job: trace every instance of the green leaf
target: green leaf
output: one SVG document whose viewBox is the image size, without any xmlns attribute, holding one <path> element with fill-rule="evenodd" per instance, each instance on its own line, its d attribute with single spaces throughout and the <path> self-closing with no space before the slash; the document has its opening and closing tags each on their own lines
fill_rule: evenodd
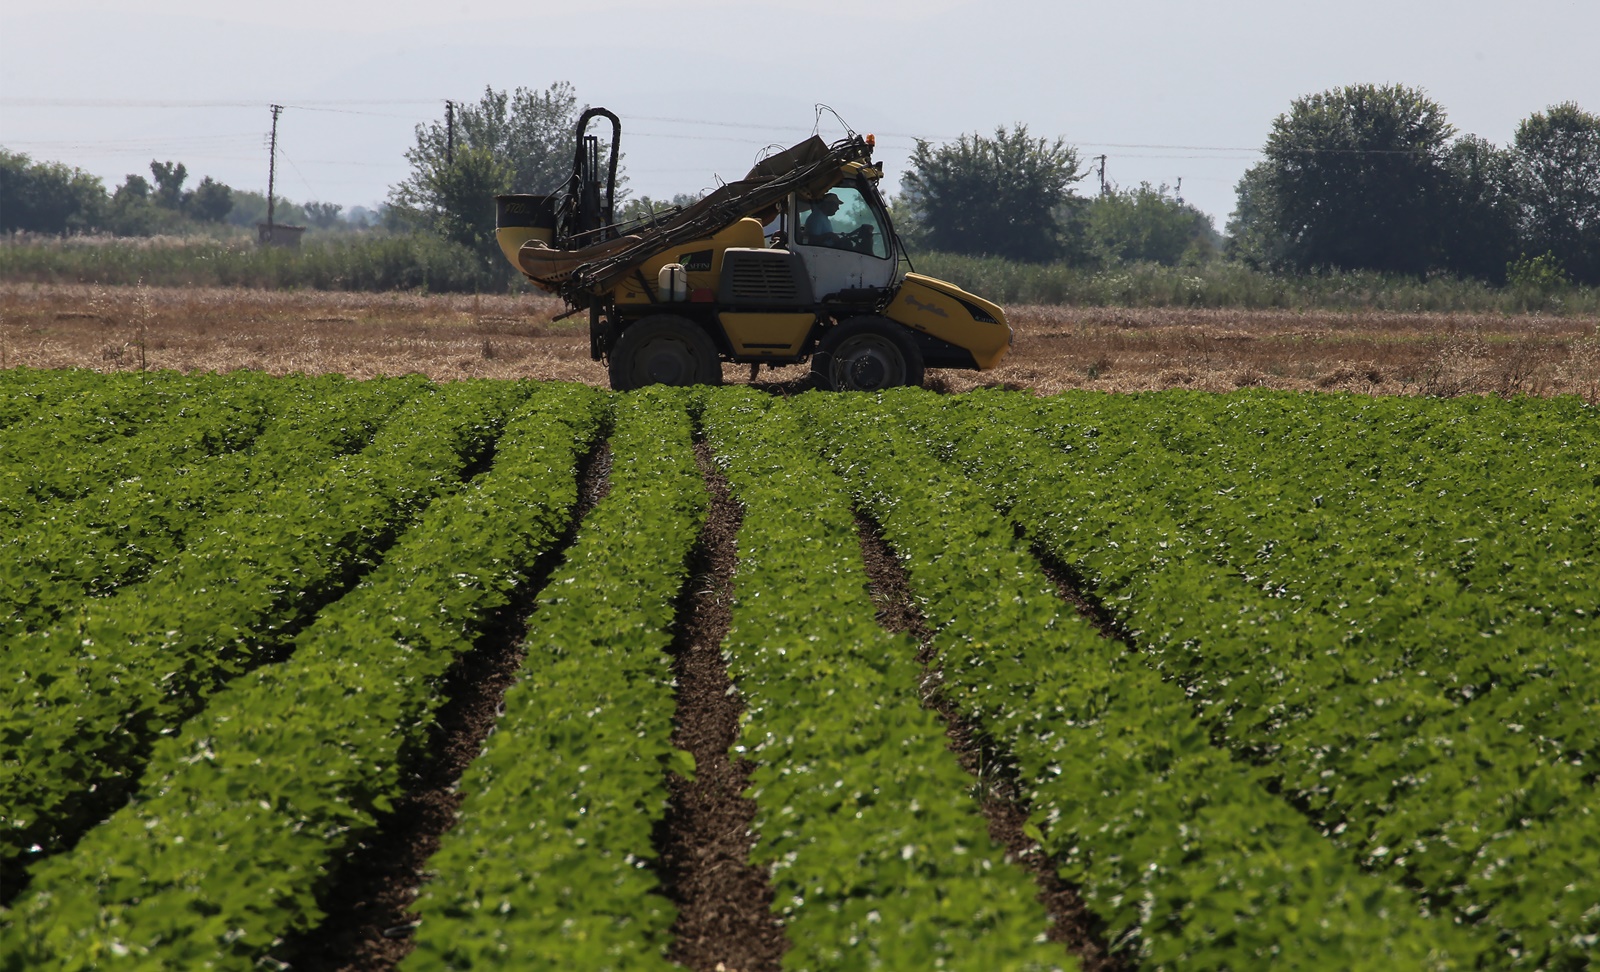
<svg viewBox="0 0 1600 972">
<path fill-rule="evenodd" d="M 667 769 L 689 782 L 694 782 L 696 767 L 696 760 L 693 754 L 685 750 L 674 748 L 666 756 L 665 761 Z"/>
</svg>

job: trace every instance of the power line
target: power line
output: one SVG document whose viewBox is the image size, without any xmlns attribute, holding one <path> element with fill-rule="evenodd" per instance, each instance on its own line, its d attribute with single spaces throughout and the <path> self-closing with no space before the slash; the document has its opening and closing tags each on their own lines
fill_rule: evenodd
<svg viewBox="0 0 1600 972">
<path fill-rule="evenodd" d="M 1132 158 L 1145 159 L 1184 159 L 1226 161 L 1251 161 L 1255 156 L 1188 155 L 1178 154 L 1146 153 L 1119 153 L 1119 158 L 1126 159 Z"/>
<path fill-rule="evenodd" d="M 94 108 L 259 108 L 260 102 L 241 101 L 41 98 L 12 98 L 0 98 L 0 107 Z M 413 115 L 353 110 L 333 106 L 421 106 L 438 104 L 437 100 L 393 99 L 310 99 L 283 106 L 300 110 L 412 119 Z M 1115 143 L 1077 140 L 1074 146 L 1087 149 L 1107 148 L 1164 151 L 1248 153 L 1252 156 L 1264 154 L 1265 149 L 1245 146 L 1219 146 L 1161 143 Z M 810 133 L 814 126 L 785 125 L 662 116 L 632 116 L 632 120 L 763 132 L 788 131 Z M 1401 155 L 1419 154 L 1419 149 L 1392 149 L 1282 146 L 1283 151 L 1320 154 Z M 751 140 L 722 136 L 635 131 L 628 134 L 638 137 L 704 141 L 725 141 L 738 144 L 750 144 Z M 931 142 L 955 141 L 968 136 L 879 131 L 879 137 Z M 1203 158 L 1207 156 L 1152 156 L 1129 157 L 1163 158 Z M 454 102 L 446 102 L 448 115 Z"/>
<path fill-rule="evenodd" d="M 105 139 L 3 139 L 5 145 L 41 149 L 94 149 L 110 151 L 114 154 L 135 154 L 147 151 L 171 151 L 190 145 L 231 141 L 240 144 L 258 137 L 255 131 L 225 134 L 157 136 Z M 1248 161 L 1255 156 L 1224 156 L 1158 153 L 1123 153 L 1118 157 L 1149 159 L 1212 159 L 1220 161 Z M 650 132 L 631 132 L 636 137 L 720 141 L 742 144 L 754 144 L 751 140 L 717 136 L 703 136 Z M 346 160 L 306 159 L 307 163 L 381 166 L 389 163 L 362 162 Z M 198 158 L 234 159 L 234 156 L 194 156 Z M 699 168 L 660 171 L 699 172 Z M 897 147 L 880 140 L 879 144 L 887 148 Z M 1082 143 L 1086 146 L 1096 143 Z"/>
<path fill-rule="evenodd" d="M 94 139 L 73 138 L 69 139 L 25 140 L 6 140 L 7 144 L 46 144 L 53 143 L 68 144 L 129 144 L 143 142 L 168 141 L 182 141 L 189 142 L 211 140 L 226 140 L 257 137 L 259 133 L 258 129 L 247 132 L 240 132 L 163 136 L 152 135 Z"/>
<path fill-rule="evenodd" d="M 728 136 L 704 135 L 652 132 L 631 131 L 626 133 L 629 138 L 662 138 L 678 140 L 709 141 L 733 143 L 742 145 L 765 144 L 754 138 L 744 138 Z"/>
<path fill-rule="evenodd" d="M 388 112 L 377 112 L 324 107 L 305 104 L 293 104 L 284 106 L 301 111 L 332 113 L 413 120 L 416 116 L 407 114 L 399 114 Z"/>
<path fill-rule="evenodd" d="M 776 125 L 656 116 L 632 116 L 630 120 L 694 125 L 764 131 L 788 131 L 811 132 L 813 127 Z M 1148 149 L 1260 153 L 1260 149 L 1231 146 L 1205 146 L 1170 144 L 1132 143 L 1107 143 L 1082 141 L 1074 143 L 1079 147 Z M 966 136 L 923 134 L 889 131 L 874 131 L 881 138 L 903 138 L 918 141 L 955 141 Z"/>
<path fill-rule="evenodd" d="M 279 152 L 291 166 L 299 177 L 302 183 L 307 189 L 312 196 L 318 196 L 317 192 L 311 185 L 309 181 L 291 156 L 286 152 L 279 150 Z"/>
<path fill-rule="evenodd" d="M 391 162 L 371 162 L 340 159 L 299 159 L 307 165 L 336 166 L 382 169 L 405 169 L 408 165 L 403 158 Z M 259 162 L 259 154 L 241 155 L 186 151 L 181 153 L 185 162 L 205 161 L 210 162 L 223 161 L 232 162 L 236 161 Z M 179 154 L 175 152 L 154 152 L 147 148 L 130 147 L 132 148 L 102 150 L 104 155 L 118 157 L 147 157 L 152 154 L 165 155 Z M 702 169 L 680 170 L 700 172 Z M 63 144 L 64 149 L 76 147 Z M 96 146 L 76 146 L 86 148 L 93 148 Z"/>
<path fill-rule="evenodd" d="M 253 101 L 171 101 L 96 99 L 0 98 L 0 107 L 25 108 L 154 109 L 259 109 L 262 103 Z M 296 110 L 415 120 L 415 115 L 331 107 L 337 105 L 432 105 L 434 101 L 421 102 L 405 100 L 311 100 L 282 106 Z"/>
<path fill-rule="evenodd" d="M 229 143 L 240 146 L 253 143 L 260 137 L 255 132 L 222 138 L 213 138 L 204 136 L 164 138 L 146 138 L 119 140 L 3 140 L 4 145 L 54 150 L 67 149 L 86 149 L 125 153 L 160 152 L 191 146 L 198 148 L 226 147 Z"/>
<path fill-rule="evenodd" d="M 259 108 L 263 102 L 258 100 L 248 101 L 149 99 L 32 98 L 0 97 L 0 107 L 51 108 L 144 108 L 157 109 L 180 108 L 231 108 L 236 107 Z M 342 105 L 431 105 L 437 103 L 437 99 L 425 100 L 395 99 L 310 99 L 291 107 L 309 108 Z"/>
</svg>

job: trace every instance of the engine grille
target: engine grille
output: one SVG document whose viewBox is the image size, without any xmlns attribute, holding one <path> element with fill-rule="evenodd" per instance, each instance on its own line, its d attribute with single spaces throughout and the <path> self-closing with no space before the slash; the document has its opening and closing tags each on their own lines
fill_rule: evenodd
<svg viewBox="0 0 1600 972">
<path fill-rule="evenodd" d="M 798 300 L 798 291 L 787 261 L 783 259 L 746 259 L 738 261 L 733 269 L 732 282 L 732 295 L 735 300 L 770 301 L 785 301 L 792 302 Z"/>
<path fill-rule="evenodd" d="M 797 306 L 809 304 L 812 300 L 803 264 L 795 253 L 779 250 L 731 249 L 725 252 L 721 299 L 726 304 L 749 306 Z"/>
</svg>

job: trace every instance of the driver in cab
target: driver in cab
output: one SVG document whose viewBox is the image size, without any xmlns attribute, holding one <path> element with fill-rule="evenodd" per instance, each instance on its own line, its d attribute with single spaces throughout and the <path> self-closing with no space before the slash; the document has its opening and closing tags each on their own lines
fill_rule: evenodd
<svg viewBox="0 0 1600 972">
<path fill-rule="evenodd" d="M 870 234 L 870 227 L 863 225 L 848 233 L 841 234 L 836 231 L 832 218 L 840 209 L 842 202 L 836 194 L 829 192 L 815 200 L 802 224 L 802 244 L 852 250 L 862 250 L 864 241 L 870 247 L 870 235 L 863 240 L 863 230 Z"/>
</svg>

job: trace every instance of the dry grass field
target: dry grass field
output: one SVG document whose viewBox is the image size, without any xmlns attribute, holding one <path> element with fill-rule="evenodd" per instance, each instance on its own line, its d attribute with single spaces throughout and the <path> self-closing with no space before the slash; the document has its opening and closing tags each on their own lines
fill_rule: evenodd
<svg viewBox="0 0 1600 972">
<path fill-rule="evenodd" d="M 1182 387 L 1218 391 L 1248 386 L 1384 394 L 1575 394 L 1600 403 L 1600 318 L 1529 315 L 1091 308 L 1021 306 L 1008 309 L 1016 342 L 1003 367 L 990 372 L 931 371 L 928 386 L 951 392 L 989 384 L 1048 393 L 1071 388 L 1135 391 Z M 551 322 L 563 306 L 556 300 L 521 297 L 138 288 L 0 284 L 0 366 L 291 372 L 338 372 L 360 377 L 422 372 L 436 379 L 471 377 L 564 379 L 604 384 L 604 367 L 588 359 L 586 317 Z M 792 389 L 804 385 L 805 368 L 763 369 L 755 383 Z M 751 381 L 749 367 L 727 365 L 726 381 Z"/>
</svg>

